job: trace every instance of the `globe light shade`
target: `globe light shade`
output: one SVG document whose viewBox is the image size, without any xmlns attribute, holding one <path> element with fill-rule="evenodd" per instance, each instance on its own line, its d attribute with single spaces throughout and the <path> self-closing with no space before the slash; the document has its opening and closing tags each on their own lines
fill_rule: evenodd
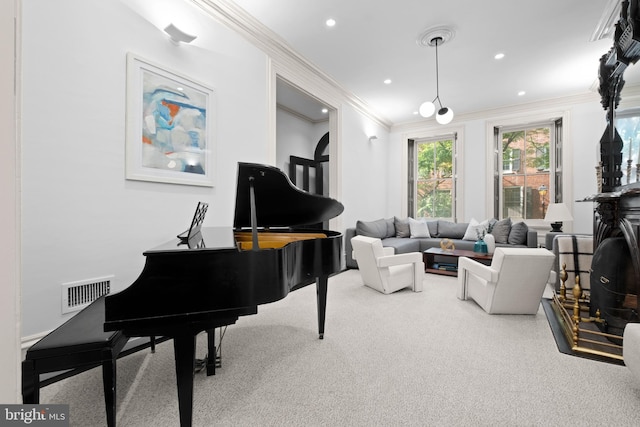
<svg viewBox="0 0 640 427">
<path fill-rule="evenodd" d="M 431 117 L 434 113 L 436 109 L 435 103 L 431 102 L 427 101 L 427 102 L 422 103 L 419 108 L 419 113 L 422 117 L 426 118 Z"/>
<path fill-rule="evenodd" d="M 454 115 L 453 111 L 449 108 L 445 107 L 442 107 L 438 112 L 436 116 L 436 121 L 440 124 L 447 124 L 451 122 L 454 116 Z"/>
</svg>

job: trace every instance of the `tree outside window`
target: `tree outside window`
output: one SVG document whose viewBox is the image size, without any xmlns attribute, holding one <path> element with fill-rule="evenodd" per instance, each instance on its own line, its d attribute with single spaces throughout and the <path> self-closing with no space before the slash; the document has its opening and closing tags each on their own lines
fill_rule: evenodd
<svg viewBox="0 0 640 427">
<path fill-rule="evenodd" d="M 449 139 L 420 142 L 417 144 L 416 211 L 415 217 L 438 218 L 454 218 L 454 158 L 454 139 Z"/>
</svg>

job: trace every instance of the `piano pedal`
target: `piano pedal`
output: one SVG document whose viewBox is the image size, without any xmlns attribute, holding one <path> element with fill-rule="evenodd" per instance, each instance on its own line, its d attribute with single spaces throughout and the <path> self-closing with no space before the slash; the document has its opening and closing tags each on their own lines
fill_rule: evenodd
<svg viewBox="0 0 640 427">
<path fill-rule="evenodd" d="M 207 365 L 208 356 L 204 356 L 206 357 L 203 359 L 195 359 L 195 366 L 194 373 L 198 373 L 202 371 Z"/>
<path fill-rule="evenodd" d="M 221 356 L 217 355 L 214 360 L 214 369 L 211 369 L 211 366 L 208 366 L 209 358 L 207 354 L 204 359 L 195 359 L 195 364 L 194 373 L 198 373 L 202 372 L 207 367 L 207 375 L 215 375 L 215 368 L 221 368 Z"/>
</svg>

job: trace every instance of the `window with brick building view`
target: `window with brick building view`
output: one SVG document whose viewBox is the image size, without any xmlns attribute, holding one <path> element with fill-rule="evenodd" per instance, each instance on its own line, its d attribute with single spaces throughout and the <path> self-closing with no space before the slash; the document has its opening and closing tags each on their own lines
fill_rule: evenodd
<svg viewBox="0 0 640 427">
<path fill-rule="evenodd" d="M 499 214 L 501 218 L 510 217 L 516 219 L 543 219 L 549 204 L 555 202 L 558 191 L 556 180 L 551 179 L 556 173 L 556 168 L 552 168 L 552 156 L 554 144 L 554 130 L 552 126 L 545 125 L 531 127 L 501 130 L 497 139 L 502 157 L 499 182 Z M 559 151 L 556 151 L 554 157 L 559 157 Z"/>
</svg>

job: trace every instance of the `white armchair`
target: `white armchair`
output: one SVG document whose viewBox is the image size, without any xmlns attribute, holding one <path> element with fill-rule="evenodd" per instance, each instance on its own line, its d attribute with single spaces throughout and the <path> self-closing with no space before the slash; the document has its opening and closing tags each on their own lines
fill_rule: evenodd
<svg viewBox="0 0 640 427">
<path fill-rule="evenodd" d="M 404 288 L 410 287 L 414 292 L 421 292 L 425 269 L 422 258 L 422 254 L 418 252 L 394 255 L 393 248 L 384 248 L 380 239 L 361 236 L 356 236 L 351 239 L 353 250 L 353 258 L 357 260 L 362 279 L 365 285 L 385 294 L 389 294 Z"/>
<path fill-rule="evenodd" d="M 458 281 L 459 289 L 458 298 L 464 300 L 471 298 L 489 314 L 536 314 L 549 277 L 555 256 L 549 251 L 542 248 L 506 248 L 500 247 L 495 250 L 491 265 L 487 266 L 465 257 L 459 258 L 458 267 Z"/>
</svg>

